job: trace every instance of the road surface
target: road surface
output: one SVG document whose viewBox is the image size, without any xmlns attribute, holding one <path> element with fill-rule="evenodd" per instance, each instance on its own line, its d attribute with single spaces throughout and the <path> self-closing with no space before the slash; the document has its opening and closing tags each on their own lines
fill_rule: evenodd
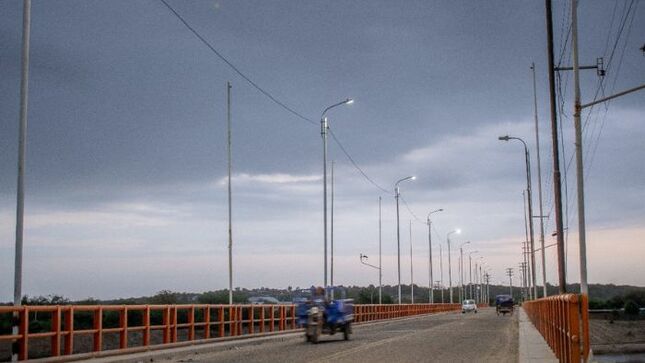
<svg viewBox="0 0 645 363">
<path fill-rule="evenodd" d="M 354 333 L 349 341 L 342 340 L 342 333 L 331 336 L 323 336 L 320 343 L 313 345 L 304 341 L 304 335 L 293 335 L 255 344 L 242 343 L 238 346 L 218 348 L 216 343 L 211 352 L 178 356 L 164 362 L 384 362 L 518 362 L 518 325 L 516 316 L 496 316 L 494 309 L 488 308 L 474 314 L 448 313 L 354 326 Z"/>
</svg>

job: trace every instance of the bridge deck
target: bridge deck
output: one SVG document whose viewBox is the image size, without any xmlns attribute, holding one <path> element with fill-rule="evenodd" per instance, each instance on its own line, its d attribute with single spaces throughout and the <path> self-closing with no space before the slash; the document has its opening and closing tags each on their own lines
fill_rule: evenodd
<svg viewBox="0 0 645 363">
<path fill-rule="evenodd" d="M 318 345 L 306 344 L 301 334 L 267 340 L 261 340 L 256 344 L 241 341 L 239 345 L 212 344 L 212 351 L 197 354 L 184 352 L 173 356 L 164 362 L 267 362 L 367 362 L 386 361 L 409 362 L 431 361 L 436 362 L 518 362 L 518 325 L 517 316 L 496 316 L 494 309 L 486 308 L 475 314 L 449 313 L 355 326 L 351 341 L 342 341 L 342 334 L 324 337 Z M 164 361 L 157 358 L 155 362 Z"/>
</svg>

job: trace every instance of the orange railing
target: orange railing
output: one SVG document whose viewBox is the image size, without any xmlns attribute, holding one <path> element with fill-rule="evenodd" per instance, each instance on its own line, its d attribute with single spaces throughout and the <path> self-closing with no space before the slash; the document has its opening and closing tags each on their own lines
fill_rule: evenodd
<svg viewBox="0 0 645 363">
<path fill-rule="evenodd" d="M 398 305 L 390 304 L 385 304 L 381 305 L 354 305 L 354 320 L 358 323 L 379 320 L 384 320 L 423 314 L 431 314 L 439 312 L 461 310 L 461 304 L 402 304 Z"/>
<path fill-rule="evenodd" d="M 75 354 L 86 354 L 88 358 L 104 354 L 122 353 L 125 349 L 130 352 L 190 344 L 220 338 L 294 330 L 298 328 L 295 305 L 195 305 L 76 305 L 54 306 L 0 306 L 0 318 L 7 320 L 17 317 L 18 333 L 0 332 L 0 344 L 17 343 L 19 360 Z M 458 304 L 402 304 L 398 305 L 354 305 L 354 318 L 356 323 L 457 310 L 462 307 Z"/>
<path fill-rule="evenodd" d="M 576 294 L 562 294 L 523 303 L 523 307 L 535 327 L 542 335 L 557 357 L 562 362 L 587 362 L 590 349 L 589 344 L 589 325 L 587 296 Z"/>
</svg>

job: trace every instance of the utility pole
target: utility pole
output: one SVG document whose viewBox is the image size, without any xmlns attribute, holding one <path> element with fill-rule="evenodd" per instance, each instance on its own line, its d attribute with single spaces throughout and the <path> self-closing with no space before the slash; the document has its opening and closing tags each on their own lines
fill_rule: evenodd
<svg viewBox="0 0 645 363">
<path fill-rule="evenodd" d="M 334 298 L 334 162 L 332 159 L 331 164 L 331 194 L 330 217 L 330 278 L 331 290 L 330 292 L 332 301 Z"/>
<path fill-rule="evenodd" d="M 414 291 L 413 270 L 413 261 L 412 240 L 412 220 L 409 221 L 409 226 L 410 246 L 410 260 L 411 280 L 411 303 L 414 304 Z"/>
<path fill-rule="evenodd" d="M 530 301 L 532 295 L 531 282 L 530 278 L 531 274 L 531 267 L 532 267 L 529 263 L 530 256 L 529 241 L 528 229 L 527 224 L 528 220 L 527 219 L 527 215 L 528 213 L 526 207 L 526 194 L 524 190 L 522 193 L 523 197 L 524 207 L 524 211 L 525 229 L 526 239 L 524 242 L 523 252 L 524 254 L 524 260 L 527 264 L 527 293 L 528 291 L 527 297 Z"/>
<path fill-rule="evenodd" d="M 233 278 L 232 255 L 233 238 L 232 235 L 232 187 L 231 183 L 232 161 L 232 145 L 231 122 L 231 83 L 227 81 L 227 123 L 228 145 L 228 244 L 229 290 L 229 305 L 233 305 Z"/>
<path fill-rule="evenodd" d="M 28 108 L 29 54 L 30 44 L 31 0 L 24 0 L 23 5 L 23 19 L 22 52 L 21 77 L 20 96 L 19 132 L 18 163 L 17 190 L 16 221 L 15 253 L 14 276 L 14 306 L 20 306 L 22 297 L 22 278 L 24 215 L 24 185 L 25 171 L 26 140 Z M 17 335 L 19 331 L 17 326 L 18 318 L 18 314 L 14 313 L 14 324 L 12 327 L 12 334 Z M 15 350 L 12 355 L 12 360 L 16 361 L 20 358 Z"/>
<path fill-rule="evenodd" d="M 440 242 L 439 246 L 440 252 L 440 276 L 441 296 L 441 303 L 443 303 L 445 302 L 444 298 L 444 294 L 443 275 L 443 263 L 442 250 L 442 246 Z"/>
<path fill-rule="evenodd" d="M 541 169 L 540 148 L 539 128 L 538 119 L 536 85 L 535 63 L 532 63 L 531 67 L 533 79 L 534 110 L 535 131 L 536 137 L 537 166 L 538 176 L 538 188 L 540 220 L 540 235 L 541 253 L 542 271 L 543 293 L 543 297 L 547 297 L 546 282 L 545 241 L 544 238 L 544 221 L 542 195 Z"/>
<path fill-rule="evenodd" d="M 382 304 L 382 222 L 381 205 L 382 199 L 380 195 L 379 198 L 379 304 Z"/>
<path fill-rule="evenodd" d="M 559 158 L 558 131 L 555 90 L 554 62 L 553 45 L 553 31 L 552 4 L 552 0 L 545 0 L 546 16 L 547 40 L 548 78 L 549 79 L 550 107 L 552 142 L 553 174 L 554 200 L 554 208 L 556 223 L 557 249 L 558 263 L 559 293 L 563 295 L 566 291 L 565 265 L 564 256 L 565 255 L 564 244 L 561 186 L 561 178 Z"/>
<path fill-rule="evenodd" d="M 433 269 L 432 252 L 431 223 L 431 214 L 442 211 L 444 210 L 440 208 L 435 210 L 428 213 L 427 217 L 428 233 L 429 255 L 429 290 L 430 288 L 429 295 L 429 303 L 434 303 L 434 289 L 432 285 L 433 279 Z"/>
<path fill-rule="evenodd" d="M 512 284 L 513 268 L 506 268 L 506 273 L 509 278 L 509 288 L 511 298 L 513 296 L 512 289 Z"/>
<path fill-rule="evenodd" d="M 487 272 L 485 276 L 486 282 L 486 298 L 484 302 L 485 303 L 488 305 L 490 300 L 490 289 L 489 291 L 490 283 L 489 285 L 490 276 Z"/>
<path fill-rule="evenodd" d="M 588 296 L 586 256 L 586 236 L 585 219 L 584 196 L 583 166 L 582 143 L 581 109 L 579 76 L 577 20 L 577 0 L 571 0 L 572 22 L 572 52 L 574 80 L 574 121 L 575 131 L 576 167 L 577 189 L 578 216 L 579 251 L 580 257 L 580 265 L 581 293 Z"/>
</svg>

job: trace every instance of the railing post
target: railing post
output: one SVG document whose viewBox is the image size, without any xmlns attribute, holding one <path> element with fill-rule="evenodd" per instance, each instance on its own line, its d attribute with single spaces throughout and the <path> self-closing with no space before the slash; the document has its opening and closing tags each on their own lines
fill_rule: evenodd
<svg viewBox="0 0 645 363">
<path fill-rule="evenodd" d="M 73 352 L 74 329 L 73 324 L 74 306 L 69 306 L 65 315 L 65 328 L 67 331 L 64 341 L 64 355 L 71 355 Z"/>
<path fill-rule="evenodd" d="M 163 308 L 162 321 L 163 327 L 164 325 L 163 332 L 163 344 L 166 344 L 170 342 L 170 332 L 171 328 L 170 317 L 170 306 L 168 305 Z"/>
<path fill-rule="evenodd" d="M 590 348 L 589 333 L 589 313 L 588 296 L 584 294 L 581 295 L 580 305 L 581 321 L 582 333 L 581 335 L 583 340 L 582 349 L 583 358 L 584 362 L 588 362 Z"/>
<path fill-rule="evenodd" d="M 195 306 L 191 305 L 188 311 L 188 322 L 189 326 L 188 339 L 189 341 L 193 341 L 195 336 L 195 321 L 194 317 L 195 313 Z"/>
<path fill-rule="evenodd" d="M 99 306 L 95 311 L 94 309 L 93 327 L 95 331 L 93 335 L 93 351 L 98 352 L 102 350 L 102 325 L 103 307 Z"/>
<path fill-rule="evenodd" d="M 178 310 L 176 305 L 172 305 L 171 312 L 171 342 L 177 342 L 178 334 L 177 336 L 178 328 Z"/>
<path fill-rule="evenodd" d="M 145 307 L 143 315 L 143 321 L 144 327 L 142 340 L 143 340 L 142 344 L 145 348 L 146 347 L 150 345 L 150 335 L 151 331 L 150 326 L 150 320 L 151 312 L 150 307 L 149 305 L 145 305 Z"/>
<path fill-rule="evenodd" d="M 19 322 L 18 333 L 22 336 L 18 341 L 18 356 L 19 360 L 24 360 L 28 359 L 28 350 L 29 332 L 28 325 L 29 317 L 28 306 L 24 306 L 20 312 L 19 310 Z"/>
<path fill-rule="evenodd" d="M 211 307 L 210 305 L 206 305 L 204 309 L 204 339 L 209 339 L 211 335 L 210 333 L 211 331 Z"/>
<path fill-rule="evenodd" d="M 254 334 L 254 328 L 255 322 L 254 311 L 255 309 L 253 305 L 252 304 L 249 308 L 248 306 L 249 314 L 249 319 L 248 327 L 249 325 L 248 332 L 250 334 Z"/>
<path fill-rule="evenodd" d="M 52 312 L 51 325 L 51 329 L 55 334 L 51 339 L 51 354 L 55 357 L 60 356 L 60 349 L 61 327 L 61 307 L 56 305 L 56 309 Z"/>
<path fill-rule="evenodd" d="M 128 331 L 128 323 L 127 314 L 128 310 L 126 306 L 122 306 L 119 311 L 120 315 L 119 324 L 120 327 L 119 342 L 120 349 L 124 349 L 127 348 L 128 342 L 127 343 Z"/>
</svg>

